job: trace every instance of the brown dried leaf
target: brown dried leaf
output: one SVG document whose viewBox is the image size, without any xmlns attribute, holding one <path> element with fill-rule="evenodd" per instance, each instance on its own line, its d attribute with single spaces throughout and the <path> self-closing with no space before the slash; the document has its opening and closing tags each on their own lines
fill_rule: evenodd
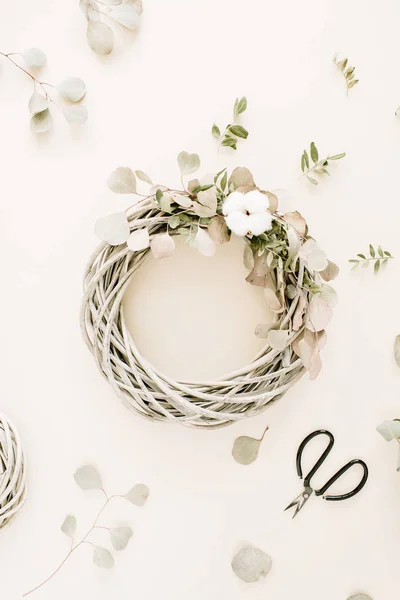
<svg viewBox="0 0 400 600">
<path fill-rule="evenodd" d="M 262 192 L 268 197 L 269 201 L 269 208 L 270 212 L 274 213 L 277 211 L 278 207 L 278 199 L 276 195 L 271 192 L 267 191 L 266 192 Z"/>
<path fill-rule="evenodd" d="M 324 270 L 320 272 L 321 277 L 327 282 L 332 280 L 336 278 L 339 273 L 339 267 L 334 263 L 328 260 L 328 265 Z"/>
<path fill-rule="evenodd" d="M 305 220 L 297 210 L 296 212 L 288 212 L 283 215 L 283 219 L 298 232 L 300 236 L 304 237 L 307 232 L 307 224 Z"/>
<path fill-rule="evenodd" d="M 245 193 L 252 190 L 256 188 L 255 182 L 251 173 L 247 168 L 243 167 L 237 167 L 232 173 L 229 179 L 228 183 L 229 187 L 233 185 L 234 189 Z"/>
<path fill-rule="evenodd" d="M 228 233 L 228 229 L 224 217 L 220 216 L 216 216 L 211 219 L 211 221 L 208 226 L 208 232 L 211 238 L 218 244 L 222 244 L 229 241 L 230 237 Z"/>
</svg>

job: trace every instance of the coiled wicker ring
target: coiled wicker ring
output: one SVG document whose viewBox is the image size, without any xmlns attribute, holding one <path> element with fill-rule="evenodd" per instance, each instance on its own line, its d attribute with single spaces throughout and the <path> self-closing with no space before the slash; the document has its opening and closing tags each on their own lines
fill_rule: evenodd
<svg viewBox="0 0 400 600">
<path fill-rule="evenodd" d="M 26 468 L 23 447 L 17 431 L 5 415 L 0 414 L 0 529 L 4 528 L 10 524 L 25 501 L 26 497 Z"/>
</svg>

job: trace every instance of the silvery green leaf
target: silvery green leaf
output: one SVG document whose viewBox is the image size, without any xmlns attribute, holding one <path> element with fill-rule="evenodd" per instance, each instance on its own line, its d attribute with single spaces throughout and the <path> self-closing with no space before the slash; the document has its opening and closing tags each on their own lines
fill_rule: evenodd
<svg viewBox="0 0 400 600">
<path fill-rule="evenodd" d="M 69 77 L 64 80 L 56 86 L 56 88 L 61 97 L 69 101 L 74 102 L 78 102 L 83 98 L 86 93 L 86 88 L 85 84 L 82 79 L 74 77 Z"/>
<path fill-rule="evenodd" d="M 117 167 L 110 175 L 107 181 L 107 185 L 112 191 L 116 193 L 123 194 L 136 193 L 136 180 L 135 176 L 133 172 L 130 168 L 126 167 Z"/>
<path fill-rule="evenodd" d="M 136 170 L 135 173 L 137 178 L 142 181 L 152 186 L 153 186 L 153 183 L 147 174 L 140 170 Z"/>
<path fill-rule="evenodd" d="M 186 195 L 182 194 L 174 193 L 172 196 L 174 200 L 175 203 L 184 208 L 188 208 L 192 206 L 192 201 L 190 197 Z"/>
<path fill-rule="evenodd" d="M 95 564 L 99 567 L 109 569 L 114 567 L 114 559 L 111 553 L 106 549 L 98 546 L 94 546 L 93 555 L 93 560 Z"/>
<path fill-rule="evenodd" d="M 235 461 L 243 465 L 248 465 L 252 463 L 256 460 L 259 451 L 260 445 L 268 428 L 268 426 L 264 432 L 263 436 L 259 439 L 247 436 L 241 436 L 235 439 L 232 451 L 232 455 Z"/>
<path fill-rule="evenodd" d="M 67 515 L 61 527 L 61 531 L 67 535 L 69 537 L 73 538 L 74 534 L 76 530 L 76 519 L 74 515 L 68 514 L 70 515 Z"/>
<path fill-rule="evenodd" d="M 210 257 L 214 255 L 216 251 L 216 244 L 209 235 L 207 231 L 206 231 L 199 226 L 194 240 L 195 246 L 200 253 L 205 256 Z"/>
<path fill-rule="evenodd" d="M 106 24 L 102 22 L 89 22 L 87 28 L 87 40 L 90 47 L 96 54 L 104 56 L 108 55 L 113 51 L 114 37 L 112 29 Z"/>
<path fill-rule="evenodd" d="M 109 530 L 111 542 L 114 549 L 118 551 L 125 549 L 129 541 L 133 534 L 133 530 L 129 527 L 116 527 L 118 528 L 113 528 Z"/>
<path fill-rule="evenodd" d="M 169 220 L 169 227 L 172 229 L 176 229 L 180 224 L 180 219 L 179 215 L 173 215 Z"/>
<path fill-rule="evenodd" d="M 115 7 L 111 10 L 110 16 L 116 21 L 127 28 L 131 30 L 135 30 L 139 27 L 141 18 L 136 8 L 132 5 L 123 4 Z"/>
<path fill-rule="evenodd" d="M 261 549 L 250 546 L 246 546 L 239 551 L 234 557 L 231 563 L 232 570 L 239 578 L 248 583 L 255 582 L 265 577 L 271 569 L 272 565 L 272 559 L 264 552 Z"/>
<path fill-rule="evenodd" d="M 386 441 L 390 441 L 394 439 L 400 439 L 400 421 L 394 420 L 384 420 L 376 429 L 382 436 Z"/>
<path fill-rule="evenodd" d="M 74 478 L 76 482 L 81 489 L 86 490 L 102 489 L 102 483 L 100 475 L 95 467 L 91 465 L 86 465 L 77 469 L 74 475 Z"/>
<path fill-rule="evenodd" d="M 83 105 L 76 106 L 68 106 L 63 109 L 63 114 L 68 123 L 72 125 L 83 125 L 86 121 L 88 117 L 88 113 L 87 108 Z"/>
<path fill-rule="evenodd" d="M 289 335 L 289 330 L 277 330 L 271 329 L 268 333 L 267 337 L 267 341 L 270 346 L 275 350 L 280 351 L 286 347 Z"/>
<path fill-rule="evenodd" d="M 217 205 L 217 200 L 216 191 L 214 187 L 206 191 L 202 191 L 198 192 L 197 199 L 192 202 L 192 210 L 199 216 L 203 218 L 211 217 L 216 215 Z"/>
<path fill-rule="evenodd" d="M 348 598 L 348 600 L 372 600 L 372 599 L 369 595 L 362 593 L 356 593 Z"/>
<path fill-rule="evenodd" d="M 28 106 L 29 112 L 33 115 L 42 112 L 48 108 L 48 102 L 47 98 L 39 93 L 35 90 L 29 100 Z"/>
<path fill-rule="evenodd" d="M 37 48 L 29 48 L 23 52 L 22 56 L 24 60 L 29 67 L 38 68 L 43 67 L 46 62 L 47 58 L 43 51 Z"/>
<path fill-rule="evenodd" d="M 394 348 L 394 354 L 396 363 L 400 368 L 400 335 L 397 335 L 395 339 Z"/>
<path fill-rule="evenodd" d="M 119 245 L 126 242 L 130 234 L 129 224 L 125 212 L 115 213 L 103 218 L 97 220 L 95 227 L 95 233 L 101 240 L 110 244 L 111 245 Z"/>
<path fill-rule="evenodd" d="M 157 259 L 161 259 L 170 256 L 174 252 L 175 248 L 175 242 L 172 236 L 168 234 L 161 234 L 153 237 L 151 244 L 151 249 L 153 256 Z"/>
<path fill-rule="evenodd" d="M 140 251 L 148 248 L 150 244 L 150 240 L 149 233 L 147 228 L 141 228 L 143 229 L 136 230 L 131 233 L 127 241 L 127 247 L 132 251 Z"/>
<path fill-rule="evenodd" d="M 214 123 L 212 127 L 212 134 L 214 138 L 219 139 L 221 135 L 221 133 L 219 127 Z"/>
<path fill-rule="evenodd" d="M 53 124 L 53 119 L 51 114 L 48 108 L 33 115 L 30 121 L 31 128 L 34 133 L 44 133 L 48 131 L 52 128 Z"/>
<path fill-rule="evenodd" d="M 338 300 L 338 296 L 335 290 L 330 285 L 326 284 L 322 284 L 321 286 L 321 290 L 322 290 L 319 295 L 322 300 L 329 306 L 333 308 L 337 305 Z"/>
<path fill-rule="evenodd" d="M 146 502 L 149 496 L 150 491 L 147 485 L 141 483 L 137 484 L 126 493 L 124 497 L 133 504 L 137 506 L 143 506 Z"/>
<path fill-rule="evenodd" d="M 336 278 L 339 273 L 339 269 L 337 265 L 334 263 L 328 260 L 328 265 L 324 270 L 320 272 L 320 275 L 324 281 L 330 281 Z"/>
<path fill-rule="evenodd" d="M 178 164 L 182 175 L 187 175 L 191 174 L 195 172 L 199 169 L 200 165 L 200 157 L 196 154 L 190 154 L 186 151 L 182 151 L 178 156 L 177 161 L 178 159 Z"/>
</svg>

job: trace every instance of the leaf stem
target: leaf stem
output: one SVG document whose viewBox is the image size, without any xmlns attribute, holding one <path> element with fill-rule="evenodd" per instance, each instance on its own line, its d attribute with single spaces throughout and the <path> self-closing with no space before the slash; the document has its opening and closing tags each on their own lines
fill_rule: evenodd
<svg viewBox="0 0 400 600">
<path fill-rule="evenodd" d="M 120 495 L 116 495 L 108 496 L 104 489 L 102 489 L 107 499 L 98 513 L 92 525 L 85 535 L 76 545 L 72 547 L 68 553 L 56 569 L 42 582 L 38 585 L 22 595 L 23 598 L 26 597 L 36 591 L 49 581 L 59 572 L 62 567 L 70 557 L 75 550 L 79 548 L 82 544 L 86 543 L 91 544 L 91 542 L 86 541 L 88 537 L 97 526 L 97 523 L 101 515 L 112 499 Z"/>
<path fill-rule="evenodd" d="M 4 53 L 0 51 L 0 55 L 8 60 L 17 68 L 27 75 L 33 81 L 34 85 L 39 85 L 41 88 L 47 100 L 57 105 L 46 90 L 44 86 L 55 87 L 50 84 L 40 81 L 33 75 L 27 70 L 16 62 L 16 61 L 10 57 L 18 53 Z"/>
</svg>

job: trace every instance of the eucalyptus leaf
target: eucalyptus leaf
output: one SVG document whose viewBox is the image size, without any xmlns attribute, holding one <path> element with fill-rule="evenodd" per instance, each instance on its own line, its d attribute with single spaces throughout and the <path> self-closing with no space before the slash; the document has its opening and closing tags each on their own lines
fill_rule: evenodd
<svg viewBox="0 0 400 600">
<path fill-rule="evenodd" d="M 177 161 L 178 159 L 178 164 L 182 175 L 187 175 L 191 174 L 195 172 L 199 169 L 200 165 L 200 157 L 196 154 L 190 154 L 186 151 L 182 151 L 178 156 Z"/>
<path fill-rule="evenodd" d="M 52 129 L 53 123 L 53 119 L 49 109 L 47 108 L 42 111 L 32 115 L 30 122 L 31 130 L 35 133 L 45 133 Z"/>
<path fill-rule="evenodd" d="M 268 429 L 267 426 L 261 438 L 259 439 L 247 436 L 241 436 L 235 439 L 232 451 L 232 455 L 236 462 L 243 465 L 248 465 L 254 462 L 257 458 L 261 442 L 263 441 L 265 434 Z"/>
<path fill-rule="evenodd" d="M 137 506 L 144 506 L 149 496 L 150 491 L 147 485 L 140 483 L 131 488 L 124 496 L 128 501 Z"/>
<path fill-rule="evenodd" d="M 101 490 L 103 486 L 100 475 L 95 467 L 91 465 L 86 465 L 77 469 L 77 470 L 74 474 L 74 478 L 79 487 L 84 490 L 95 490 L 93 489 Z"/>
<path fill-rule="evenodd" d="M 205 256 L 210 257 L 214 255 L 216 251 L 216 244 L 214 240 L 210 236 L 207 231 L 206 231 L 199 226 L 194 240 L 195 246 L 200 253 Z"/>
<path fill-rule="evenodd" d="M 100 219 L 95 223 L 95 233 L 101 240 L 110 244 L 111 245 L 119 245 L 126 242 L 130 234 L 129 224 L 125 212 L 116 213 Z"/>
<path fill-rule="evenodd" d="M 68 514 L 70 515 L 67 515 L 62 525 L 61 526 L 61 531 L 69 537 L 72 539 L 76 530 L 76 518 L 74 515 Z"/>
<path fill-rule="evenodd" d="M 188 208 L 192 206 L 192 201 L 190 197 L 186 195 L 177 193 L 173 193 L 172 196 L 174 200 L 175 203 L 184 208 Z"/>
<path fill-rule="evenodd" d="M 149 232 L 147 228 L 141 228 L 143 229 L 134 230 L 130 235 L 127 241 L 127 245 L 130 250 L 134 252 L 144 250 L 149 247 L 150 241 Z"/>
<path fill-rule="evenodd" d="M 62 98 L 71 102 L 78 102 L 83 98 L 86 93 L 86 86 L 82 79 L 74 77 L 68 77 L 55 87 Z"/>
<path fill-rule="evenodd" d="M 397 335 L 395 339 L 394 348 L 394 354 L 396 363 L 400 368 L 400 335 Z"/>
<path fill-rule="evenodd" d="M 132 528 L 128 527 L 116 527 L 118 528 L 113 528 L 109 530 L 110 538 L 113 548 L 118 551 L 125 549 L 129 541 L 133 534 Z"/>
<path fill-rule="evenodd" d="M 229 187 L 232 185 L 235 189 L 245 187 L 246 191 L 250 191 L 256 187 L 253 177 L 251 173 L 248 168 L 242 167 L 235 168 L 230 177 L 228 183 Z"/>
<path fill-rule="evenodd" d="M 48 107 L 48 99 L 44 96 L 39 93 L 35 90 L 29 100 L 28 106 L 29 112 L 33 115 L 45 111 Z"/>
<path fill-rule="evenodd" d="M 133 31 L 137 29 L 140 24 L 141 18 L 135 6 L 126 4 L 122 4 L 112 9 L 110 16 L 116 21 L 125 27 Z"/>
<path fill-rule="evenodd" d="M 227 226 L 224 217 L 219 215 L 212 217 L 207 229 L 210 236 L 217 244 L 222 244 L 228 242 L 230 238 Z"/>
<path fill-rule="evenodd" d="M 152 186 L 153 186 L 153 184 L 151 180 L 147 174 L 140 170 L 136 170 L 135 173 L 136 177 L 140 180 Z"/>
<path fill-rule="evenodd" d="M 98 546 L 94 546 L 93 553 L 93 561 L 98 567 L 108 569 L 114 567 L 114 559 L 111 553 L 107 549 Z"/>
<path fill-rule="evenodd" d="M 153 256 L 157 259 L 161 259 L 170 256 L 174 252 L 175 248 L 175 242 L 172 236 L 166 233 L 154 236 L 151 242 L 151 249 Z"/>
<path fill-rule="evenodd" d="M 372 600 L 372 598 L 368 595 L 364 593 L 356 593 L 348 598 L 348 600 Z"/>
<path fill-rule="evenodd" d="M 400 421 L 394 420 L 384 420 L 376 429 L 382 436 L 386 441 L 391 441 L 394 439 L 400 439 Z"/>
<path fill-rule="evenodd" d="M 239 578 L 248 583 L 255 582 L 265 577 L 270 572 L 272 565 L 272 559 L 264 552 L 261 549 L 250 546 L 246 546 L 239 551 L 234 557 L 231 563 L 232 570 Z"/>
<path fill-rule="evenodd" d="M 109 55 L 112 52 L 114 43 L 114 35 L 112 29 L 106 24 L 100 21 L 98 22 L 88 22 L 87 29 L 87 40 L 90 47 L 96 54 L 103 56 Z"/>
<path fill-rule="evenodd" d="M 215 187 L 213 187 L 205 191 L 198 192 L 197 197 L 197 201 L 193 201 L 193 211 L 199 216 L 204 218 L 209 217 L 216 215 L 217 207 L 217 197 Z"/>
<path fill-rule="evenodd" d="M 273 349 L 278 351 L 282 351 L 287 345 L 289 334 L 289 330 L 277 330 L 271 329 L 268 333 L 267 337 L 267 341 Z"/>
<path fill-rule="evenodd" d="M 88 113 L 87 108 L 83 105 L 76 106 L 68 106 L 63 109 L 63 114 L 68 123 L 72 125 L 82 125 L 86 122 L 88 117 Z"/>
<path fill-rule="evenodd" d="M 212 127 L 212 135 L 217 139 L 219 139 L 221 135 L 221 133 L 219 127 L 214 123 Z"/>
<path fill-rule="evenodd" d="M 117 167 L 110 175 L 107 181 L 108 187 L 114 192 L 120 194 L 125 194 L 136 193 L 136 179 L 134 174 L 132 170 L 128 167 Z"/>
<path fill-rule="evenodd" d="M 38 48 L 29 48 L 23 52 L 22 56 L 26 64 L 30 67 L 35 68 L 39 68 L 43 66 L 46 62 L 47 58 L 43 51 Z"/>
</svg>

